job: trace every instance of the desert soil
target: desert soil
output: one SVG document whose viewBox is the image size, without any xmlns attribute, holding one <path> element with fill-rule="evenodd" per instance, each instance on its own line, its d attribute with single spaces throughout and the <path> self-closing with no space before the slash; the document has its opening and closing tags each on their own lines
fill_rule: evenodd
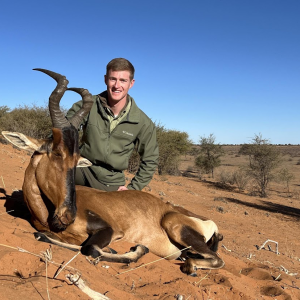
<svg viewBox="0 0 300 300">
<path fill-rule="evenodd" d="M 300 199 L 281 197 L 275 194 L 264 199 L 247 195 L 247 191 L 241 192 L 235 189 L 221 189 L 209 181 L 203 182 L 196 178 L 168 176 L 160 177 L 156 175 L 145 192 L 155 195 L 163 201 L 169 201 L 215 221 L 224 237 L 218 252 L 225 262 L 225 267 L 219 270 L 197 270 L 197 277 L 187 276 L 180 271 L 180 261 L 167 261 L 149 253 L 136 263 L 128 265 L 100 262 L 97 266 L 93 265 L 82 255 L 64 248 L 36 241 L 33 234 L 35 230 L 30 224 L 27 210 L 22 199 L 22 184 L 25 170 L 30 158 L 26 153 L 18 150 L 9 145 L 0 145 L 0 298 L 5 300 L 66 299 L 92 299 L 66 278 L 67 274 L 79 274 L 87 286 L 113 300 L 122 299 L 132 300 L 137 299 L 181 299 L 185 300 L 230 299 L 241 299 L 245 300 L 256 299 L 300 299 Z M 119 242 L 110 246 L 119 252 L 127 252 L 132 245 L 125 242 Z M 60 265 L 64 265 L 74 258 L 65 268 L 61 269 Z M 267 240 L 271 240 L 261 250 L 260 248 Z M 62 271 L 54 278 L 59 270 Z M 45 258 L 47 253 L 49 261 Z"/>
</svg>

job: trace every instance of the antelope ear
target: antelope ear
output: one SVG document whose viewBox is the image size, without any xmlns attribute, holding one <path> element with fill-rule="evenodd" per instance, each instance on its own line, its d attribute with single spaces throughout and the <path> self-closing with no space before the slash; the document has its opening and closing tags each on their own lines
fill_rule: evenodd
<svg viewBox="0 0 300 300">
<path fill-rule="evenodd" d="M 81 157 L 80 157 L 77 164 L 77 167 L 87 167 L 92 166 L 92 164 L 88 159 Z"/>
<path fill-rule="evenodd" d="M 2 131 L 2 135 L 12 144 L 18 148 L 21 149 L 26 150 L 31 152 L 38 151 L 40 148 L 45 142 L 45 140 L 39 140 L 25 135 L 21 133 L 16 132 Z"/>
</svg>

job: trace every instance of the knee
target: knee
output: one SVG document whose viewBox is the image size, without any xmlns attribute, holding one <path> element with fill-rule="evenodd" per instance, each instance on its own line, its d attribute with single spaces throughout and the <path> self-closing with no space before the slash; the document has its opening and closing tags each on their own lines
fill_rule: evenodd
<svg viewBox="0 0 300 300">
<path fill-rule="evenodd" d="M 94 245 L 84 245 L 86 246 L 82 246 L 81 251 L 82 254 L 87 256 L 91 256 L 92 258 L 96 258 L 100 256 L 100 252 L 98 251 Z"/>
</svg>

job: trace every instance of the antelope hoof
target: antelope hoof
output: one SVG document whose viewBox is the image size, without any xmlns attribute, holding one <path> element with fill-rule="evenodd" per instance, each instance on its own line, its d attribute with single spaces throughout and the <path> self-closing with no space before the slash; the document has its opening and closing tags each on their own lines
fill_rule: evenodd
<svg viewBox="0 0 300 300">
<path fill-rule="evenodd" d="M 184 273 L 193 277 L 197 277 L 197 273 L 195 271 L 198 269 L 188 260 L 186 260 L 184 264 L 180 266 L 180 270 Z"/>
</svg>

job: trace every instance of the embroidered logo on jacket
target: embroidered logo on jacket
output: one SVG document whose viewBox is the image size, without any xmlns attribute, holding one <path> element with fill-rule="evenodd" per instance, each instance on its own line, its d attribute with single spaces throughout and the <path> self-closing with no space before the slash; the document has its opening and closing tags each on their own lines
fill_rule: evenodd
<svg viewBox="0 0 300 300">
<path fill-rule="evenodd" d="M 123 131 L 124 134 L 131 136 L 133 136 L 133 134 L 126 131 Z"/>
</svg>

